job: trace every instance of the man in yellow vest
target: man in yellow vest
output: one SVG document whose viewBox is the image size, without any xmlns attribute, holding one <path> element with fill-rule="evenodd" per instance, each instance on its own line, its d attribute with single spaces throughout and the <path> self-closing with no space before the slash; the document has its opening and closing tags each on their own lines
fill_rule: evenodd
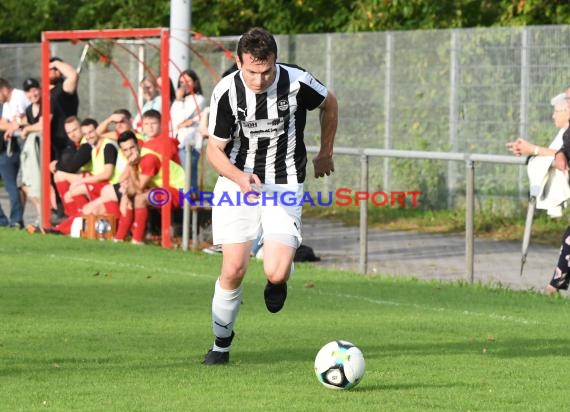
<svg viewBox="0 0 570 412">
<path fill-rule="evenodd" d="M 131 131 L 125 131 L 119 137 L 118 142 L 122 153 L 127 160 L 129 167 L 127 168 L 126 179 L 120 183 L 120 187 L 116 194 L 116 198 L 121 202 L 121 214 L 117 231 L 115 235 L 115 241 L 123 241 L 131 229 L 132 234 L 132 243 L 139 244 L 143 243 L 148 217 L 148 206 L 154 206 L 179 207 L 179 189 L 184 189 L 184 172 L 181 166 L 170 159 L 169 164 L 169 182 L 164 182 L 162 174 L 162 154 L 158 151 L 141 145 L 135 134 Z M 156 189 L 160 189 L 160 196 L 156 198 L 152 197 L 152 188 L 154 195 L 158 193 Z"/>
<path fill-rule="evenodd" d="M 65 181 L 69 183 L 69 188 L 63 198 L 64 204 L 74 202 L 76 208 L 76 212 L 66 220 L 56 227 L 56 229 L 68 235 L 74 218 L 81 214 L 83 208 L 90 200 L 93 201 L 101 195 L 101 191 L 105 185 L 119 183 L 121 171 L 126 168 L 126 160 L 122 159 L 119 155 L 117 144 L 114 140 L 100 137 L 96 131 L 97 123 L 94 119 L 84 119 L 81 124 L 81 132 L 85 141 L 92 145 L 91 155 L 89 160 L 85 159 L 85 164 L 91 162 L 91 173 L 69 173 L 61 171 L 57 171 L 55 175 L 56 184 L 61 181 Z"/>
</svg>

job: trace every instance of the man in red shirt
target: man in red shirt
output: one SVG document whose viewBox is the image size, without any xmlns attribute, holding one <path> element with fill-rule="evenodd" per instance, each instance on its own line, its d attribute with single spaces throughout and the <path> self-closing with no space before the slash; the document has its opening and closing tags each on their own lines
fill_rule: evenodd
<svg viewBox="0 0 570 412">
<path fill-rule="evenodd" d="M 139 141 L 131 130 L 120 134 L 118 142 L 121 150 L 128 162 L 128 170 L 126 179 L 122 181 L 117 191 L 113 191 L 110 195 L 115 195 L 115 200 L 120 201 L 121 214 L 117 231 L 115 235 L 115 241 L 123 241 L 131 229 L 132 234 L 132 243 L 142 245 L 148 218 L 148 206 L 158 206 L 150 201 L 151 189 L 159 188 L 164 190 L 161 194 L 161 199 L 166 200 L 163 206 L 172 206 L 177 207 L 179 203 L 179 189 L 184 187 L 184 172 L 180 165 L 171 159 L 169 163 L 169 172 L 170 178 L 168 184 L 163 181 L 162 170 L 162 151 L 160 147 L 161 140 L 156 139 L 151 149 L 146 144 L 141 148 Z M 143 126 L 145 121 L 143 114 Z M 109 190 L 105 190 L 106 195 Z"/>
</svg>

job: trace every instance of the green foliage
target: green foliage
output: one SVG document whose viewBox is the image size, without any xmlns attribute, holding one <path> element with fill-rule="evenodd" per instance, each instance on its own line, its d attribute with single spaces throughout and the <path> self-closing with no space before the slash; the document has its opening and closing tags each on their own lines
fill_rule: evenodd
<svg viewBox="0 0 570 412">
<path fill-rule="evenodd" d="M 570 4 L 563 0 L 332 0 L 192 0 L 192 30 L 209 35 L 239 35 L 252 26 L 261 26 L 280 34 L 431 29 L 524 25 L 567 24 L 570 20 Z M 4 0 L 0 5 L 0 43 L 39 41 L 41 32 L 48 30 L 73 30 L 139 27 L 169 26 L 170 2 L 166 0 L 153 1 L 137 0 L 81 0 L 77 1 L 37 0 Z"/>
</svg>

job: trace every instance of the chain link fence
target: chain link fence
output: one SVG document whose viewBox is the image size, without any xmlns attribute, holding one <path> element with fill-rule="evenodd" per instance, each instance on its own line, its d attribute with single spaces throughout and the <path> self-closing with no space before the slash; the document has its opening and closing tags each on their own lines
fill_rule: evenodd
<svg viewBox="0 0 570 412">
<path fill-rule="evenodd" d="M 337 94 L 340 114 L 336 146 L 389 149 L 491 154 L 507 154 L 504 143 L 520 135 L 540 145 L 548 145 L 556 133 L 551 117 L 550 98 L 564 91 L 569 82 L 567 69 L 570 65 L 570 26 L 529 27 L 364 33 L 347 33 L 277 36 L 280 61 L 297 64 L 309 70 Z M 138 81 L 149 71 L 158 74 L 158 43 L 151 39 L 144 41 L 120 41 L 111 45 L 100 42 L 91 43 L 88 53 L 84 56 L 85 43 L 54 43 L 52 53 L 82 69 L 79 88 L 81 117 L 93 117 L 101 121 L 115 109 L 125 107 L 137 113 Z M 392 159 L 373 159 L 370 165 L 370 190 L 423 190 L 422 204 L 427 208 L 447 208 L 461 206 L 464 196 L 465 169 L 460 165 L 444 161 Z M 527 188 L 525 168 L 496 164 L 478 166 L 476 177 L 477 198 L 479 207 L 507 214 L 519 213 Z M 192 42 L 192 65 L 201 77 L 205 95 L 209 96 L 220 74 L 233 63 L 226 50 L 235 51 L 238 37 L 212 39 L 202 38 Z M 0 75 L 19 87 L 27 77 L 40 77 L 40 44 L 5 44 L 0 46 Z M 324 182 L 308 178 L 308 190 L 321 190 L 323 184 L 333 187 L 358 187 L 359 170 L 349 156 L 337 156 L 337 174 Z M 309 116 L 305 139 L 308 145 L 318 145 L 319 128 L 317 115 Z M 105 64 L 100 57 L 109 52 L 114 65 Z M 208 170 L 206 181 L 211 182 L 215 176 Z"/>
</svg>

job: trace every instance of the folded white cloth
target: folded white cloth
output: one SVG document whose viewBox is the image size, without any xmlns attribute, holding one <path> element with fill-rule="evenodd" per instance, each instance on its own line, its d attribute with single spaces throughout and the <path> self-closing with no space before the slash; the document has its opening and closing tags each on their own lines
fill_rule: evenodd
<svg viewBox="0 0 570 412">
<path fill-rule="evenodd" d="M 530 184 L 530 195 L 536 197 L 537 201 L 536 206 L 537 209 L 546 210 L 549 216 L 554 217 L 560 217 L 562 214 L 561 206 L 570 198 L 570 188 L 567 171 L 560 171 L 552 166 L 553 156 L 536 156 L 530 160 L 527 168 Z"/>
</svg>

